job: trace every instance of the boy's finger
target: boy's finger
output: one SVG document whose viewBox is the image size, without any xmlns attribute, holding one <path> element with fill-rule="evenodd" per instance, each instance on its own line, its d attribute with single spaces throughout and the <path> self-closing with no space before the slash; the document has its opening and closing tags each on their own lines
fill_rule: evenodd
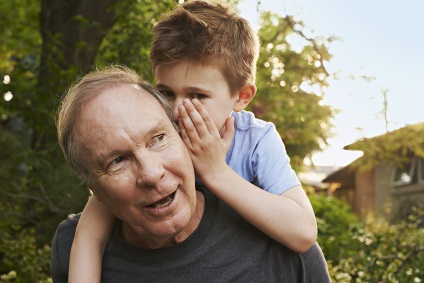
<svg viewBox="0 0 424 283">
<path fill-rule="evenodd" d="M 203 118 L 194 105 L 189 99 L 184 99 L 183 104 L 185 108 L 185 110 L 189 117 L 187 118 L 191 119 L 190 123 L 195 129 L 200 138 L 207 136 L 209 133 L 208 129 Z M 184 120 L 185 123 L 189 121 Z"/>
<path fill-rule="evenodd" d="M 180 117 L 178 120 L 178 123 L 180 131 L 180 134 L 183 141 L 186 145 L 188 149 L 191 149 L 191 142 L 186 130 L 183 122 L 181 116 Z"/>
<path fill-rule="evenodd" d="M 196 132 L 196 130 L 187 111 L 186 107 L 182 104 L 178 106 L 178 110 L 180 115 L 179 119 L 179 123 L 184 129 L 187 134 L 188 135 L 192 135 L 195 130 Z"/>
<path fill-rule="evenodd" d="M 195 145 L 200 143 L 201 137 L 201 132 L 200 134 L 201 129 L 196 126 L 193 122 L 191 117 L 189 111 L 184 103 L 177 107 L 180 115 L 180 119 L 185 131 L 185 133 L 190 141 L 191 146 Z M 202 131 L 206 131 L 206 127 L 204 126 L 205 129 Z M 193 105 L 191 108 L 194 109 Z M 199 113 L 197 115 L 200 117 Z"/>
<path fill-rule="evenodd" d="M 219 135 L 219 132 L 216 126 L 209 113 L 204 107 L 202 103 L 197 99 L 194 99 L 191 101 L 197 111 L 201 117 L 205 126 L 210 134 L 215 135 Z"/>
</svg>

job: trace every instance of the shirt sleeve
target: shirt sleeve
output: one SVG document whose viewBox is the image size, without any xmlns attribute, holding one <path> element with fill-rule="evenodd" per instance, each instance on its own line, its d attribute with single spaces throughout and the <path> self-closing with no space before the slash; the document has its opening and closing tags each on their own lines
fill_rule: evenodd
<svg viewBox="0 0 424 283">
<path fill-rule="evenodd" d="M 268 123 L 269 127 L 258 142 L 253 152 L 252 159 L 252 164 L 255 175 L 255 181 L 256 185 L 269 192 L 278 195 L 293 187 L 301 185 L 299 180 L 290 164 L 290 159 L 286 151 L 285 146 L 279 134 L 272 123 Z"/>
</svg>

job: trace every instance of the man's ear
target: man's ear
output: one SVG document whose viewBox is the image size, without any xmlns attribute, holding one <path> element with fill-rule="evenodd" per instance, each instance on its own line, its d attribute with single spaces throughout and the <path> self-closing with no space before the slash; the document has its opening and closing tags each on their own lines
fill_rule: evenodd
<svg viewBox="0 0 424 283">
<path fill-rule="evenodd" d="M 97 199 L 98 201 L 102 201 L 100 196 L 98 195 L 96 191 L 90 188 L 89 188 L 91 195 Z"/>
<path fill-rule="evenodd" d="M 234 112 L 238 112 L 245 109 L 250 102 L 254 97 L 256 93 L 256 85 L 252 84 L 248 84 L 241 88 L 241 89 L 238 94 L 238 99 L 235 104 L 233 108 Z"/>
</svg>

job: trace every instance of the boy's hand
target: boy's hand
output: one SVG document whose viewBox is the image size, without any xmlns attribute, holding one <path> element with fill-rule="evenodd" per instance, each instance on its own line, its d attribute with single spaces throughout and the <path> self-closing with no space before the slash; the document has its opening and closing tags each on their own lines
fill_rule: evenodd
<svg viewBox="0 0 424 283">
<path fill-rule="evenodd" d="M 225 130 L 221 137 L 219 131 L 208 113 L 199 100 L 195 99 L 191 100 L 185 99 L 182 104 L 178 108 L 180 116 L 179 121 L 179 125 L 182 138 L 188 149 L 197 175 L 202 181 L 208 174 L 213 175 L 219 174 L 228 167 L 225 160 L 228 151 L 231 145 L 234 134 L 234 117 L 229 117 L 226 121 Z"/>
</svg>

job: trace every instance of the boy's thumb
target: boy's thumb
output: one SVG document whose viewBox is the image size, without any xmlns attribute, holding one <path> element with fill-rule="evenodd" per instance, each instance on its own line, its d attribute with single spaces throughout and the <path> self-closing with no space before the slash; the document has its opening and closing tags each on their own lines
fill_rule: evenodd
<svg viewBox="0 0 424 283">
<path fill-rule="evenodd" d="M 223 134 L 222 135 L 222 139 L 225 145 L 225 146 L 227 153 L 231 145 L 234 135 L 234 117 L 230 116 L 232 117 L 228 117 L 225 124 L 225 130 Z"/>
</svg>

